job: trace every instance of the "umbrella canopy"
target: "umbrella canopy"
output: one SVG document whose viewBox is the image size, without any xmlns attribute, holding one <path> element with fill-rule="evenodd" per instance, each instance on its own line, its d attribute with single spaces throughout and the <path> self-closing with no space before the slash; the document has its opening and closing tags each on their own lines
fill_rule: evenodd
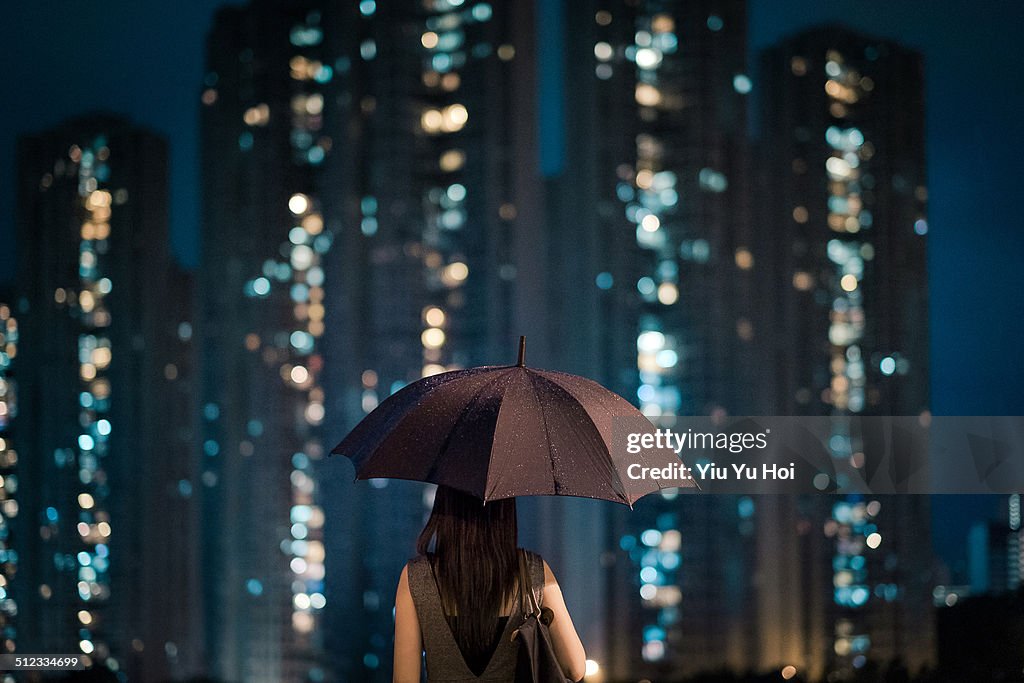
<svg viewBox="0 0 1024 683">
<path fill-rule="evenodd" d="M 679 467 L 680 460 L 671 449 L 645 449 L 635 455 L 626 452 L 622 430 L 654 432 L 652 424 L 627 401 L 592 380 L 573 375 L 524 367 L 524 343 L 521 339 L 519 365 L 478 367 L 430 376 L 409 385 L 389 397 L 361 421 L 332 452 L 350 457 L 356 468 L 357 479 L 394 478 L 442 484 L 474 495 L 486 501 L 525 495 L 559 495 L 603 499 L 630 505 L 648 493 L 690 484 L 627 476 L 630 465 L 650 468 Z"/>
</svg>

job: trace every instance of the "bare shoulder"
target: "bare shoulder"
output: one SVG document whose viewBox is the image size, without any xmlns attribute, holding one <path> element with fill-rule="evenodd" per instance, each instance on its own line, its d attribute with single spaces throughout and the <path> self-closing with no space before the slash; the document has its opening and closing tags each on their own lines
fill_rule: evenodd
<svg viewBox="0 0 1024 683">
<path fill-rule="evenodd" d="M 544 570 L 545 586 L 557 585 L 557 581 L 552 570 L 547 561 L 542 559 L 542 561 Z"/>
<path fill-rule="evenodd" d="M 420 576 L 422 571 L 418 566 L 422 559 L 418 557 L 408 560 L 402 569 L 399 577 L 398 586 L 399 592 L 411 593 L 411 584 Z"/>
<path fill-rule="evenodd" d="M 402 577 L 407 577 L 420 570 L 421 565 L 430 561 L 426 557 L 420 556 L 409 558 L 403 567 L 401 574 Z"/>
<path fill-rule="evenodd" d="M 398 592 L 409 592 L 409 562 L 403 568 L 400 574 L 398 585 Z"/>
</svg>

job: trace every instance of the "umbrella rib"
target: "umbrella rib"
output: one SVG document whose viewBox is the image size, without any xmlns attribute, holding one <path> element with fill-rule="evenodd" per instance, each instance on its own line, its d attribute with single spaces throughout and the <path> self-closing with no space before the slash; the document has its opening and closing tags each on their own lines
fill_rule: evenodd
<svg viewBox="0 0 1024 683">
<path fill-rule="evenodd" d="M 552 443 L 548 426 L 546 413 L 544 404 L 539 395 L 535 376 L 528 372 L 528 374 L 533 392 L 539 406 L 545 432 L 545 438 L 549 459 L 552 484 L 556 496 L 559 492 L 560 486 L 555 475 L 555 469 L 554 456 L 552 450 Z"/>
<path fill-rule="evenodd" d="M 496 450 L 492 438 L 492 447 L 488 459 L 487 474 L 484 489 L 483 501 L 485 505 L 491 499 L 490 497 L 495 487 L 495 482 L 492 482 L 492 467 Z M 501 423 L 501 416 L 506 407 L 503 394 L 502 400 L 498 409 L 498 415 L 495 424 L 495 434 L 497 434 L 498 427 Z"/>
<path fill-rule="evenodd" d="M 614 477 L 613 489 L 631 509 L 633 501 L 632 501 L 621 478 L 618 468 L 613 465 L 610 469 Z M 575 400 L 579 401 L 570 389 L 562 385 L 556 378 L 544 376 L 542 378 L 570 396 Z M 584 411 L 586 419 L 594 430 L 600 434 L 600 430 L 589 411 Z M 606 411 L 609 415 L 613 416 L 613 414 L 603 403 L 599 405 L 600 409 Z M 563 373 L 558 373 L 552 372 L 553 375 L 558 375 Z M 659 481 L 659 491 L 661 488 Z"/>
<path fill-rule="evenodd" d="M 554 371 L 546 371 L 546 379 L 566 391 L 572 394 L 569 388 L 563 385 L 558 378 L 566 376 L 565 373 Z M 663 485 L 662 480 L 656 480 L 658 488 L 658 492 L 666 490 L 676 489 L 685 487 Z M 618 469 L 613 468 L 617 479 L 624 493 L 625 487 Z M 702 490 L 699 484 L 694 479 L 691 484 L 684 488 L 694 488 L 699 491 Z M 614 417 L 615 413 L 607 406 L 602 401 L 601 406 L 610 415 Z M 630 501 L 628 494 L 623 495 L 631 509 L 634 501 Z M 587 416 L 593 424 L 593 418 L 588 412 Z M 609 392 L 614 396 L 621 398 L 616 394 Z M 586 380 L 592 382 L 593 384 L 593 380 Z"/>
<path fill-rule="evenodd" d="M 613 461 L 613 465 L 610 469 L 618 486 L 613 488 L 625 501 L 632 509 L 632 502 L 619 473 L 618 468 L 614 466 L 614 461 L 609 452 L 609 458 Z M 584 415 L 596 432 L 601 433 L 589 411 L 586 411 Z M 565 390 L 559 383 L 553 381 L 551 382 Z M 606 409 L 602 404 L 600 408 L 605 411 Z"/>
<path fill-rule="evenodd" d="M 510 374 L 506 372 L 500 374 L 482 385 L 466 403 L 460 412 L 458 417 L 447 434 L 435 460 L 428 473 L 427 478 L 429 480 L 436 476 L 438 467 L 449 447 L 453 436 L 464 419 L 469 412 L 475 405 L 485 390 L 490 388 L 500 380 Z M 486 495 L 486 477 L 485 479 L 485 497 Z"/>
<path fill-rule="evenodd" d="M 358 424 L 330 451 L 330 455 L 343 453 L 356 463 L 366 459 L 359 454 L 364 452 L 368 458 L 378 446 L 385 441 L 389 433 L 414 411 L 436 391 L 450 382 L 485 371 L 489 368 L 471 368 L 471 369 L 446 373 L 432 377 L 433 385 L 425 391 L 416 384 L 407 385 L 389 396 L 369 415 Z M 366 432 L 370 433 L 379 432 L 379 437 L 369 445 L 351 446 L 352 441 L 358 443 L 367 441 Z M 374 421 L 371 416 L 377 417 Z"/>
</svg>

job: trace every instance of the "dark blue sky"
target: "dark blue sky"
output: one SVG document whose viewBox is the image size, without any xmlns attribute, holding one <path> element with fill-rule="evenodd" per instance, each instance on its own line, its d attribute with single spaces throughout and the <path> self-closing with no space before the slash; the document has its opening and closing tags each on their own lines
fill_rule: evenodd
<svg viewBox="0 0 1024 683">
<path fill-rule="evenodd" d="M 864 32 L 896 40 L 922 51 L 926 60 L 928 167 L 930 196 L 929 225 L 933 407 L 935 414 L 1021 414 L 1024 364 L 1019 348 L 1024 337 L 1024 299 L 1019 292 L 1024 241 L 1019 172 L 1024 130 L 1018 118 L 1024 110 L 1024 89 L 1019 88 L 1024 61 L 1019 31 L 1024 24 L 1024 4 L 1014 0 L 903 2 L 888 0 L 751 0 L 750 5 L 751 55 L 786 35 L 815 24 L 837 20 Z M 10 279 L 14 267 L 13 240 L 16 135 L 54 125 L 70 116 L 96 110 L 113 111 L 165 134 L 171 143 L 171 224 L 174 251 L 187 266 L 196 263 L 198 239 L 198 94 L 203 72 L 203 39 L 215 8 L 225 3 L 215 0 L 191 0 L 173 3 L 144 0 L 85 3 L 75 0 L 17 2 L 6 8 L 0 38 L 5 50 L 4 103 L 0 113 L 0 231 L 0 282 Z M 959 531 L 965 513 L 975 508 L 965 500 L 946 521 Z"/>
</svg>

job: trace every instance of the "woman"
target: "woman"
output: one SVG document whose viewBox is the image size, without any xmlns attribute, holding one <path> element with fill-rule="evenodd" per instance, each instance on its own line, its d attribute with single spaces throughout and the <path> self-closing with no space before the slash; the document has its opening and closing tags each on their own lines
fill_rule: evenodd
<svg viewBox="0 0 1024 683">
<path fill-rule="evenodd" d="M 429 681 L 513 681 L 518 644 L 512 638 L 524 617 L 518 590 L 519 558 L 515 499 L 482 502 L 475 497 L 444 486 L 438 486 L 431 515 L 417 542 L 418 557 L 408 563 L 401 573 L 396 598 L 394 661 L 394 682 L 399 683 L 419 682 L 424 651 Z M 555 653 L 567 677 L 577 682 L 585 673 L 585 652 L 567 611 L 559 586 L 546 562 L 536 554 L 528 553 L 532 588 L 543 606 L 552 610 L 554 617 L 549 628 Z"/>
</svg>

